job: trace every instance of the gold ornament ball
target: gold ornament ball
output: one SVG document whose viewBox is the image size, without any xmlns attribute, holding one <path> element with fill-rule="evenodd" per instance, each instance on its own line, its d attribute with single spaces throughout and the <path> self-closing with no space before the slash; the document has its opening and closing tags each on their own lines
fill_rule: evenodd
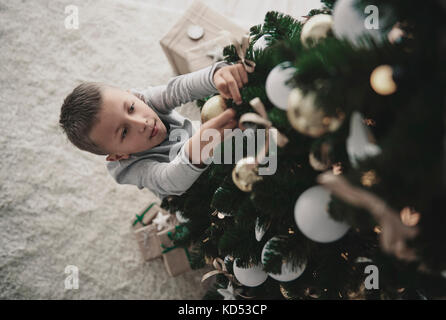
<svg viewBox="0 0 446 320">
<path fill-rule="evenodd" d="M 364 172 L 362 176 L 361 177 L 361 184 L 366 187 L 371 187 L 376 184 L 379 183 L 379 179 L 377 176 L 375 171 L 374 170 L 370 170 L 365 172 Z"/>
<path fill-rule="evenodd" d="M 370 82 L 371 86 L 375 92 L 381 95 L 388 95 L 392 94 L 397 90 L 397 86 L 393 79 L 393 68 L 389 65 L 381 65 L 374 69 L 374 70 L 371 74 L 370 78 Z"/>
<path fill-rule="evenodd" d="M 258 166 L 256 162 L 254 157 L 247 157 L 239 160 L 234 168 L 232 173 L 232 177 L 233 181 L 239 189 L 245 192 L 249 192 L 252 191 L 252 187 L 254 183 L 262 179 L 258 174 Z"/>
<path fill-rule="evenodd" d="M 331 15 L 324 14 L 320 14 L 312 17 L 305 23 L 302 29 L 301 36 L 301 40 L 303 45 L 308 48 L 320 41 L 322 39 L 326 38 L 330 31 L 332 30 L 333 20 Z"/>
<path fill-rule="evenodd" d="M 310 92 L 304 95 L 300 89 L 294 88 L 291 92 L 288 98 L 288 103 L 287 116 L 292 127 L 301 133 L 315 138 L 320 136 L 327 132 L 332 132 L 337 130 L 341 125 L 344 119 L 344 114 L 340 114 L 336 117 L 330 117 L 326 116 L 322 109 L 316 107 L 315 103 L 316 99 L 316 95 L 314 92 Z"/>
<path fill-rule="evenodd" d="M 204 123 L 209 120 L 217 116 L 225 111 L 227 107 L 225 102 L 222 96 L 218 95 L 215 95 L 207 101 L 206 102 L 202 108 L 201 113 L 201 119 L 202 123 Z"/>
</svg>

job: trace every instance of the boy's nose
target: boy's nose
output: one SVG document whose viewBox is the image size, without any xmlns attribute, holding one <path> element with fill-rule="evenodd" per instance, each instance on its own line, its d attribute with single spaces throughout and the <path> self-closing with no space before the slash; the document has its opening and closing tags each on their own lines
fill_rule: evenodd
<svg viewBox="0 0 446 320">
<path fill-rule="evenodd" d="M 141 122 L 140 127 L 140 133 L 143 133 L 148 125 L 148 121 L 147 119 L 143 119 L 139 122 Z"/>
</svg>

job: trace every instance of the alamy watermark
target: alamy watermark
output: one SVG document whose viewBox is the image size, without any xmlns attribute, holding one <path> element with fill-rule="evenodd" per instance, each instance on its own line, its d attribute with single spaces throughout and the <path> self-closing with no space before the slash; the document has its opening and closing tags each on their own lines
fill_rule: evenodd
<svg viewBox="0 0 446 320">
<path fill-rule="evenodd" d="M 66 29 L 79 29 L 79 10 L 77 6 L 73 5 L 69 5 L 65 7 L 65 14 L 69 14 L 67 15 L 64 21 L 64 24 Z"/>
<path fill-rule="evenodd" d="M 65 274 L 69 274 L 68 275 L 65 279 L 64 283 L 66 291 L 67 290 L 75 290 L 79 289 L 79 270 L 77 266 L 71 265 L 67 265 L 65 268 Z"/>
<path fill-rule="evenodd" d="M 192 164 L 198 164 L 203 163 L 207 165 L 212 163 L 217 164 L 231 164 L 236 163 L 244 157 L 255 157 L 266 147 L 268 150 L 263 157 L 259 157 L 258 162 L 259 166 L 258 171 L 258 175 L 273 175 L 277 169 L 277 129 L 273 128 L 268 130 L 264 129 L 255 129 L 249 128 L 243 131 L 239 128 L 233 129 L 224 129 L 223 140 L 219 130 L 211 128 L 203 130 L 200 141 L 209 142 L 202 148 L 199 143 L 192 143 L 192 153 L 189 157 Z M 178 128 L 171 131 L 169 138 L 170 141 L 187 140 L 189 137 L 188 131 Z M 179 151 L 183 146 L 183 144 L 179 144 L 171 148 L 169 155 L 170 161 L 176 158 Z M 222 155 L 220 149 L 215 147 L 224 142 L 224 152 Z M 244 150 L 244 137 L 247 137 L 246 150 Z M 268 141 L 268 145 L 266 146 L 266 141 Z"/>
<path fill-rule="evenodd" d="M 369 30 L 374 29 L 379 29 L 379 10 L 377 6 L 373 5 L 369 5 L 365 8 L 364 13 L 369 15 L 364 19 L 364 27 Z"/>
<path fill-rule="evenodd" d="M 365 278 L 364 284 L 366 289 L 370 290 L 375 289 L 379 289 L 379 270 L 377 266 L 375 265 L 369 265 L 365 268 L 364 273 L 369 275 Z"/>
</svg>

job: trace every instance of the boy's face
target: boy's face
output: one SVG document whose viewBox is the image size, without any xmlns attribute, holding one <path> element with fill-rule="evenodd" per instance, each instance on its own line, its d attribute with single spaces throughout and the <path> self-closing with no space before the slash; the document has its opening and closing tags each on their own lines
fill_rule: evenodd
<svg viewBox="0 0 446 320">
<path fill-rule="evenodd" d="M 127 159 L 131 154 L 147 150 L 160 144 L 167 137 L 167 130 L 163 123 L 156 113 L 141 100 L 131 93 L 112 87 L 106 87 L 101 93 L 103 102 L 100 111 L 98 115 L 99 121 L 91 130 L 89 137 L 101 148 L 109 154 L 106 159 L 108 161 L 114 161 L 122 159 Z M 153 132 L 155 135 L 151 136 Z"/>
</svg>

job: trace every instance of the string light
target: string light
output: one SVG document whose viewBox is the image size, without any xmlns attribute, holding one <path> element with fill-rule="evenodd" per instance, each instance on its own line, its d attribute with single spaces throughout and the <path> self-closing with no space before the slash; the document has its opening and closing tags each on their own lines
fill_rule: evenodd
<svg viewBox="0 0 446 320">
<path fill-rule="evenodd" d="M 409 227 L 412 227 L 417 225 L 420 219 L 421 215 L 412 208 L 408 207 L 406 207 L 402 209 L 400 213 L 400 217 L 403 224 Z"/>
<path fill-rule="evenodd" d="M 376 124 L 376 123 L 373 119 L 369 118 L 367 118 L 363 120 L 363 123 L 368 126 L 375 126 Z"/>
<path fill-rule="evenodd" d="M 369 170 L 362 175 L 361 180 L 361 184 L 367 187 L 370 187 L 378 183 L 378 179 L 374 170 Z"/>
<path fill-rule="evenodd" d="M 381 95 L 389 95 L 393 93 L 397 90 L 397 86 L 393 78 L 393 68 L 389 65 L 381 65 L 374 69 L 370 77 L 370 82 L 371 86 L 375 92 Z"/>
</svg>

